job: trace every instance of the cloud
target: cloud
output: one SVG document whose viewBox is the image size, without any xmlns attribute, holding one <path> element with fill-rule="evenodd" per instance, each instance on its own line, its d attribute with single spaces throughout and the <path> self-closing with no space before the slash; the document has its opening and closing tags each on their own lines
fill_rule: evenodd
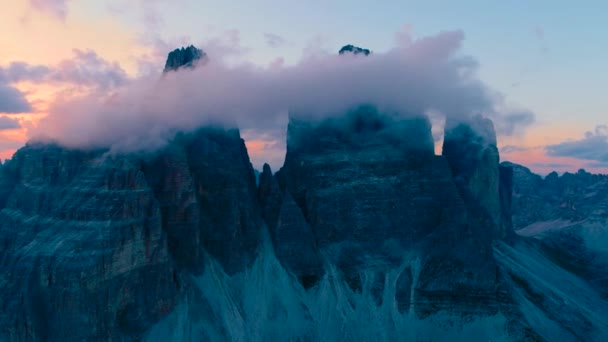
<svg viewBox="0 0 608 342">
<path fill-rule="evenodd" d="M 0 78 L 0 113 L 8 113 L 12 114 L 28 112 L 32 110 L 31 106 L 25 98 L 24 94 L 20 91 L 14 87 L 7 84 L 3 84 Z"/>
<path fill-rule="evenodd" d="M 496 119 L 505 116 L 514 126 L 520 122 L 501 112 L 503 99 L 476 78 L 477 62 L 471 57 L 458 54 L 465 35 L 458 30 L 411 41 L 408 45 L 399 45 L 387 52 L 364 56 L 330 54 L 307 56 L 295 65 L 268 68 L 246 63 L 226 63 L 222 56 L 226 55 L 221 46 L 211 44 L 203 48 L 210 58 L 204 67 L 152 77 L 148 76 L 134 80 L 113 92 L 96 92 L 85 97 L 59 99 L 50 107 L 50 115 L 28 132 L 31 139 L 49 139 L 71 147 L 111 147 L 115 151 L 126 151 L 155 148 L 163 145 L 178 130 L 191 130 L 202 125 L 213 124 L 232 126 L 260 134 L 274 134 L 285 130 L 288 113 L 314 119 L 320 119 L 340 114 L 361 104 L 372 104 L 385 113 L 396 113 L 403 117 L 422 115 L 431 110 L 453 119 L 466 119 L 475 114 L 485 114 Z M 273 135 L 264 141 L 282 140 L 280 136 Z"/>
<path fill-rule="evenodd" d="M 85 50 L 73 49 L 74 57 L 61 62 L 53 68 L 47 79 L 52 82 L 69 83 L 92 87 L 99 87 L 104 90 L 114 87 L 124 85 L 129 77 L 117 62 L 110 62 L 102 58 L 94 50 Z"/>
<path fill-rule="evenodd" d="M 6 82 L 13 83 L 26 81 L 40 83 L 63 84 L 69 84 L 81 87 L 94 87 L 102 90 L 106 90 L 126 84 L 128 79 L 127 73 L 122 69 L 118 63 L 105 60 L 92 50 L 84 50 L 74 49 L 72 58 L 62 60 L 57 64 L 52 66 L 38 65 L 33 65 L 23 62 L 13 62 L 0 70 Z"/>
<path fill-rule="evenodd" d="M 495 121 L 496 130 L 499 135 L 504 135 L 509 136 L 521 133 L 522 129 L 529 126 L 535 122 L 535 116 L 533 112 L 527 111 L 509 111 L 508 113 L 502 116 L 493 121 Z"/>
<path fill-rule="evenodd" d="M 69 0 L 29 0 L 30 7 L 36 10 L 52 16 L 64 22 L 67 17 L 68 11 L 68 4 Z"/>
<path fill-rule="evenodd" d="M 279 48 L 284 46 L 288 44 L 288 42 L 286 39 L 279 35 L 271 33 L 264 33 L 264 37 L 267 45 L 272 48 Z"/>
<path fill-rule="evenodd" d="M 546 44 L 545 34 L 545 30 L 540 26 L 535 26 L 533 30 L 534 34 L 536 38 L 540 44 L 540 49 L 542 53 L 547 53 L 550 51 L 549 50 Z"/>
<path fill-rule="evenodd" d="M 500 152 L 501 154 L 503 153 L 507 154 L 508 153 L 520 152 L 524 152 L 529 150 L 533 148 L 529 147 L 519 146 L 510 145 L 507 145 L 500 148 Z"/>
<path fill-rule="evenodd" d="M 593 162 L 586 164 L 586 167 L 593 168 L 607 168 L 608 166 L 608 161 L 603 161 L 605 162 Z"/>
<path fill-rule="evenodd" d="M 22 128 L 18 120 L 10 118 L 6 116 L 0 116 L 0 130 L 6 130 Z"/>
<path fill-rule="evenodd" d="M 24 93 L 12 85 L 12 75 L 8 71 L 1 67 L 0 68 L 0 113 L 15 114 L 28 112 L 32 110 L 32 106 L 27 100 Z"/>
<path fill-rule="evenodd" d="M 584 160 L 594 161 L 602 163 L 604 162 L 608 162 L 608 126 L 604 125 L 599 125 L 592 131 L 585 132 L 585 137 L 579 140 L 567 141 L 557 144 L 548 146 L 545 148 L 548 155 L 558 157 L 569 157 Z"/>
<path fill-rule="evenodd" d="M 396 40 L 397 45 L 403 46 L 407 46 L 412 43 L 413 39 L 412 33 L 413 31 L 413 26 L 410 24 L 405 24 L 400 31 L 396 32 L 394 36 L 395 42 Z"/>
<path fill-rule="evenodd" d="M 534 33 L 537 39 L 541 41 L 544 41 L 545 39 L 545 33 L 543 28 L 539 26 L 535 26 L 534 29 Z"/>
</svg>

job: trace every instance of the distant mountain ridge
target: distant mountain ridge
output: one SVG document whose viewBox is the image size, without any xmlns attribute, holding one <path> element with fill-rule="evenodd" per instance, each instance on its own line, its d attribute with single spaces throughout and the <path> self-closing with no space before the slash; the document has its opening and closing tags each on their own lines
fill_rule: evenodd
<svg viewBox="0 0 608 342">
<path fill-rule="evenodd" d="M 608 175 L 602 175 L 592 174 L 582 169 L 575 173 L 567 172 L 560 176 L 554 171 L 543 177 L 533 173 L 526 167 L 508 162 L 504 162 L 500 165 L 513 167 L 515 180 L 513 192 L 514 196 L 513 201 L 514 229 L 521 229 L 536 222 L 557 219 L 573 221 L 595 218 L 608 218 Z"/>
</svg>

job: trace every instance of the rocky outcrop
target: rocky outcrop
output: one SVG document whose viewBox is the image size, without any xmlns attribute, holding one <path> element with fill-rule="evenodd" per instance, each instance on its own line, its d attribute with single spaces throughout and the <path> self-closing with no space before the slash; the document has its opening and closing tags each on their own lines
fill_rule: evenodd
<svg viewBox="0 0 608 342">
<path fill-rule="evenodd" d="M 435 156 L 429 121 L 424 116 L 398 120 L 377 112 L 373 107 L 362 106 L 345 117 L 325 120 L 319 123 L 304 122 L 293 118 L 289 123 L 286 162 L 277 177 L 283 191 L 293 198 L 300 210 L 291 215 L 303 215 L 302 227 L 310 226 L 319 253 L 341 270 L 345 281 L 356 291 L 361 290 L 363 270 L 372 269 L 384 272 L 411 260 L 422 259 L 422 266 L 415 270 L 410 267 L 407 279 L 416 278 L 414 298 L 417 312 L 424 316 L 443 309 L 465 311 L 496 311 L 496 268 L 492 259 L 492 243 L 488 234 L 471 230 L 471 215 L 467 214 L 467 203 L 454 183 L 448 157 Z M 277 244 L 292 244 L 297 236 L 286 236 L 277 240 Z M 498 176 L 496 175 L 495 203 L 499 204 Z M 410 290 L 404 288 L 399 297 L 403 299 Z M 409 281 L 399 281 L 406 286 L 413 286 Z M 498 160 L 492 167 L 498 172 Z M 299 270 L 292 267 L 292 271 L 299 275 Z M 500 206 L 495 209 L 500 216 Z M 480 165 L 478 173 L 483 171 Z"/>
<path fill-rule="evenodd" d="M 324 274 L 322 261 L 314 234 L 309 224 L 289 193 L 286 193 L 281 206 L 276 226 L 271 232 L 274 249 L 277 257 L 286 268 L 294 272 L 297 276 L 299 281 L 305 288 L 309 288 L 315 285 L 321 278 Z"/>
<path fill-rule="evenodd" d="M 2 171 L 2 195 L 6 204 L 0 212 L 0 337 L 10 340 L 108 340 L 139 339 L 152 324 L 171 311 L 187 289 L 188 275 L 202 272 L 206 256 L 212 256 L 230 274 L 241 271 L 252 262 L 259 243 L 260 221 L 254 174 L 239 132 L 207 128 L 192 134 L 179 135 L 169 146 L 153 155 L 106 156 L 103 151 L 71 151 L 56 146 L 32 145 L 20 150 Z"/>
<path fill-rule="evenodd" d="M 205 60 L 207 57 L 206 53 L 192 45 L 178 49 L 177 49 L 169 53 L 168 57 L 165 64 L 164 72 L 175 71 L 181 68 L 192 68 L 196 66 L 201 60 Z"/>
<path fill-rule="evenodd" d="M 362 48 L 350 44 L 344 46 L 339 50 L 339 54 L 342 55 L 346 53 L 351 53 L 355 55 L 360 54 L 362 54 L 366 56 L 371 54 L 371 50 Z"/>
<path fill-rule="evenodd" d="M 103 158 L 100 153 L 65 150 L 54 146 L 29 146 L 19 150 L 10 163 L 15 183 L 5 207 L 0 213 L 0 292 L 0 330 L 4 339 L 21 341 L 36 340 L 85 340 L 136 339 L 154 322 L 171 310 L 177 301 L 181 285 L 168 252 L 166 236 L 161 227 L 161 214 L 153 193 L 147 186 L 144 174 L 139 169 L 137 162 L 126 158 Z"/>
<path fill-rule="evenodd" d="M 501 217 L 501 227 L 499 227 L 499 232 L 498 236 L 502 239 L 508 240 L 512 240 L 515 235 L 513 224 L 512 205 L 513 183 L 514 183 L 513 168 L 505 165 L 499 165 L 499 193 Z"/>
<path fill-rule="evenodd" d="M 275 230 L 277 225 L 282 203 L 283 203 L 283 194 L 276 179 L 273 174 L 269 165 L 264 163 L 262 173 L 259 175 L 258 198 L 262 212 L 262 216 L 268 227 L 271 232 Z"/>
<path fill-rule="evenodd" d="M 472 225 L 476 235 L 492 237 L 504 238 L 506 234 L 503 230 L 499 189 L 500 183 L 498 150 L 496 146 L 496 136 L 492 122 L 488 119 L 477 117 L 468 121 L 456 123 L 448 121 L 446 125 L 446 130 L 443 148 L 443 154 L 449 161 L 455 182 L 462 196 L 466 203 Z"/>
<path fill-rule="evenodd" d="M 209 253 L 220 261 L 229 274 L 235 273 L 251 263 L 258 245 L 261 220 L 256 197 L 256 181 L 244 142 L 240 137 L 238 130 L 224 130 L 212 128 L 203 128 L 192 134 L 179 134 L 170 145 L 152 157 L 148 157 L 142 165 L 149 184 L 157 195 L 163 216 L 163 226 L 169 235 L 169 247 L 175 254 L 177 263 L 196 273 L 202 271 L 204 252 Z"/>
</svg>

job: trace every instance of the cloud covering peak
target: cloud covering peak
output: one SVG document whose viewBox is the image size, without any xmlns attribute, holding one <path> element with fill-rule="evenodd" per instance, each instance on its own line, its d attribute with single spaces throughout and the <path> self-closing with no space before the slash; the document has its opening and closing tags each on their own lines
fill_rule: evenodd
<svg viewBox="0 0 608 342">
<path fill-rule="evenodd" d="M 49 115 L 28 132 L 31 139 L 47 139 L 72 147 L 110 147 L 117 151 L 128 151 L 140 149 L 154 149 L 166 143 L 176 131 L 191 130 L 202 125 L 212 124 L 236 127 L 261 134 L 285 131 L 288 113 L 318 119 L 341 114 L 361 104 L 376 105 L 380 111 L 404 116 L 421 115 L 433 111 L 457 120 L 480 114 L 492 117 L 496 122 L 509 117 L 499 109 L 504 107 L 502 96 L 492 91 L 476 77 L 477 62 L 471 57 L 458 54 L 465 35 L 460 31 L 450 31 L 416 40 L 401 40 L 401 44 L 384 53 L 375 53 L 368 56 L 350 54 L 308 56 L 295 65 L 266 68 L 248 64 L 230 65 L 216 58 L 213 50 L 205 50 L 209 58 L 205 65 L 192 70 L 183 70 L 165 75 L 134 79 L 112 92 L 95 92 L 83 97 L 58 99 L 51 107 Z"/>
</svg>

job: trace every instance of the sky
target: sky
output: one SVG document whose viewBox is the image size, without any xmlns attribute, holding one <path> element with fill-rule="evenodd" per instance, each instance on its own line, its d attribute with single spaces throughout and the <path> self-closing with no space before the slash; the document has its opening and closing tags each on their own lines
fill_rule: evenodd
<svg viewBox="0 0 608 342">
<path fill-rule="evenodd" d="M 608 86 L 608 54 L 606 14 L 608 3 L 601 1 L 587 1 L 584 6 L 565 1 L 425 1 L 389 0 L 372 2 L 360 0 L 259 1 L 143 0 L 14 0 L 0 10 L 0 76 L 0 159 L 8 158 L 35 133 L 52 129 L 54 120 L 44 120 L 49 113 L 55 116 L 78 108 L 79 112 L 68 117 L 75 122 L 90 114 L 87 105 L 76 106 L 70 100 L 84 94 L 107 94 L 162 70 L 167 53 L 176 47 L 193 44 L 221 58 L 228 67 L 246 63 L 268 69 L 292 67 L 291 75 L 303 70 L 302 61 L 316 55 L 333 54 L 342 46 L 349 43 L 368 48 L 378 54 L 389 53 L 396 46 L 447 32 L 461 32 L 457 54 L 472 57 L 476 65 L 471 71 L 491 90 L 501 94 L 501 104 L 516 112 L 532 113 L 534 118 L 511 132 L 499 132 L 498 141 L 502 159 L 520 163 L 539 173 L 575 171 L 582 167 L 593 172 L 608 173 L 608 98 L 604 93 Z M 274 168 L 280 166 L 284 145 L 284 135 L 241 127 L 254 167 L 259 168 L 264 161 L 270 161 Z M 55 130 L 69 135 L 73 131 Z"/>
</svg>

